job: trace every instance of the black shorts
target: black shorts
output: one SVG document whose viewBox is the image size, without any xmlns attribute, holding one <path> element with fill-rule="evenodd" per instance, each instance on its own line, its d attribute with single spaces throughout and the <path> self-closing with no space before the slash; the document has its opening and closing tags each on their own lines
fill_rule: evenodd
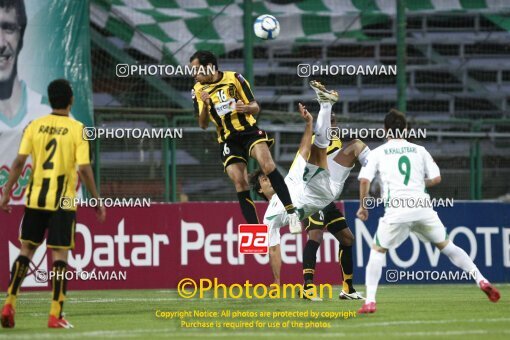
<svg viewBox="0 0 510 340">
<path fill-rule="evenodd" d="M 74 239 L 76 216 L 76 212 L 59 209 L 55 211 L 41 210 L 29 208 L 25 208 L 25 212 L 22 221 L 20 235 L 20 240 L 28 242 L 34 245 L 39 245 L 43 242 L 46 230 L 48 230 L 47 239 L 47 248 L 54 248 L 73 249 L 75 244 Z"/>
<path fill-rule="evenodd" d="M 240 162 L 247 163 L 253 146 L 261 142 L 266 142 L 270 148 L 274 144 L 274 139 L 270 139 L 265 131 L 261 130 L 257 126 L 252 126 L 243 131 L 235 131 L 229 136 L 225 142 L 220 143 L 220 152 L 224 168 L 225 170 L 228 165 Z"/>
<path fill-rule="evenodd" d="M 314 214 L 308 218 L 306 222 L 305 229 L 307 232 L 313 230 L 321 230 L 326 228 L 333 234 L 348 227 L 344 216 L 337 207 L 335 203 L 331 202 L 330 204 L 320 211 Z"/>
</svg>

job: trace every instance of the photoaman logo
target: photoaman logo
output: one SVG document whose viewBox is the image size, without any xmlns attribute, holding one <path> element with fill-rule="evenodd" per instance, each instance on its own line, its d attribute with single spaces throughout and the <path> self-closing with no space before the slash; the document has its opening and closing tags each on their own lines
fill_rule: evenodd
<svg viewBox="0 0 510 340">
<path fill-rule="evenodd" d="M 268 226 L 264 224 L 242 224 L 238 226 L 238 235 L 239 253 L 244 254 L 267 254 L 269 249 Z"/>
<path fill-rule="evenodd" d="M 324 298 L 332 299 L 332 286 L 329 284 L 321 284 L 317 285 L 311 284 L 307 286 L 305 291 L 303 284 L 272 284 L 268 286 L 261 283 L 254 284 L 247 280 L 243 283 L 226 284 L 222 283 L 216 277 L 211 280 L 207 278 L 194 279 L 192 278 L 184 278 L 179 281 L 177 285 L 177 291 L 180 297 L 186 299 L 197 297 L 201 299 L 206 297 L 206 293 L 214 299 L 238 299 L 242 298 L 251 299 L 268 299 L 304 298 L 313 299 L 320 302 Z"/>
</svg>

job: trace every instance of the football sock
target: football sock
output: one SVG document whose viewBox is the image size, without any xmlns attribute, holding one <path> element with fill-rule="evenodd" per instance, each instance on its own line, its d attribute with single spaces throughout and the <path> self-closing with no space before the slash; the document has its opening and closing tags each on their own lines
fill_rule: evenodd
<svg viewBox="0 0 510 340">
<path fill-rule="evenodd" d="M 30 262 L 29 258 L 25 256 L 19 255 L 13 264 L 11 270 L 11 275 L 9 284 L 7 292 L 7 296 L 5 304 L 11 304 L 15 309 L 16 305 L 16 299 L 19 292 L 20 287 L 25 277 L 29 267 Z"/>
<path fill-rule="evenodd" d="M 366 295 L 366 303 L 375 302 L 375 298 L 378 284 L 382 273 L 382 268 L 384 264 L 385 258 L 385 253 L 381 253 L 377 251 L 372 249 L 370 253 L 370 257 L 366 269 L 366 286 L 367 290 Z"/>
<path fill-rule="evenodd" d="M 446 247 L 440 251 L 447 256 L 454 265 L 467 272 L 475 278 L 478 287 L 481 281 L 486 280 L 481 273 L 477 267 L 465 251 L 457 246 L 451 241 L 450 241 Z"/>
<path fill-rule="evenodd" d="M 67 281 L 65 276 L 67 263 L 63 261 L 54 261 L 52 270 L 54 273 L 52 280 L 52 299 L 50 311 L 50 315 L 60 319 L 62 315 L 64 301 L 67 288 Z"/>
<path fill-rule="evenodd" d="M 341 245 L 339 252 L 339 258 L 341 266 L 343 277 L 343 284 L 342 291 L 349 293 L 353 293 L 355 290 L 352 285 L 353 269 L 352 246 L 345 246 Z"/>
<path fill-rule="evenodd" d="M 315 134 L 314 145 L 320 148 L 327 148 L 330 142 L 328 138 L 327 130 L 331 127 L 331 116 L 332 104 L 328 102 L 320 102 L 320 108 L 315 126 L 314 132 Z"/>
<path fill-rule="evenodd" d="M 313 280 L 316 263 L 317 253 L 320 243 L 313 240 L 308 240 L 304 247 L 303 256 L 303 276 L 305 284 L 305 289 L 307 284 L 313 284 Z"/>
<path fill-rule="evenodd" d="M 358 156 L 358 160 L 362 166 L 365 165 L 366 160 L 371 150 L 370 149 L 368 146 L 365 146 L 361 152 Z"/>
<path fill-rule="evenodd" d="M 259 224 L 259 222 L 255 205 L 250 196 L 250 192 L 251 191 L 247 190 L 246 191 L 238 192 L 237 195 L 243 216 L 248 224 Z"/>
<path fill-rule="evenodd" d="M 287 212 L 287 213 L 291 214 L 295 212 L 295 209 L 291 199 L 289 191 L 287 186 L 282 175 L 279 172 L 275 167 L 275 170 L 265 176 L 270 180 L 272 186 L 278 197 L 283 204 Z"/>
</svg>

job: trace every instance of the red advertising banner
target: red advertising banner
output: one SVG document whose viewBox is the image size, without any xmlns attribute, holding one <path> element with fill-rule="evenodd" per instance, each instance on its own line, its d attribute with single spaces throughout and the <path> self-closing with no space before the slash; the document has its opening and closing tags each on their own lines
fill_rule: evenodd
<svg viewBox="0 0 510 340">
<path fill-rule="evenodd" d="M 102 225 L 97 222 L 93 208 L 79 208 L 75 234 L 76 246 L 70 255 L 68 270 L 75 273 L 69 283 L 69 289 L 114 289 L 175 288 L 181 279 L 217 278 L 220 283 L 229 284 L 245 282 L 271 284 L 273 280 L 267 254 L 239 254 L 238 225 L 244 222 L 237 202 L 154 204 L 145 208 L 107 208 L 107 219 Z M 5 290 L 8 284 L 10 268 L 19 253 L 18 233 L 24 207 L 14 206 L 11 214 L 0 213 L 0 218 L 3 237 L 0 242 L 0 289 Z M 302 283 L 302 251 L 307 238 L 305 233 L 299 237 L 289 233 L 286 227 L 281 232 L 282 269 L 281 274 L 282 283 Z M 338 243 L 327 231 L 318 254 L 316 283 L 340 284 L 341 273 L 338 261 Z M 51 256 L 44 243 L 37 251 L 32 261 L 31 268 L 22 287 L 38 290 L 49 288 L 47 273 L 51 266 Z M 263 216 L 266 204 L 261 202 L 257 206 L 259 216 Z"/>
</svg>

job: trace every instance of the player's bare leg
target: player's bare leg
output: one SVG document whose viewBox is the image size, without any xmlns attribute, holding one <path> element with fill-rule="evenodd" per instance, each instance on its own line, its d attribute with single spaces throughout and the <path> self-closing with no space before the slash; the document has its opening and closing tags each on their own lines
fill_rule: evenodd
<svg viewBox="0 0 510 340">
<path fill-rule="evenodd" d="M 17 296 L 22 283 L 29 268 L 30 262 L 38 246 L 25 241 L 22 241 L 19 255 L 13 264 L 11 271 L 11 275 L 6 298 L 0 317 L 0 322 L 3 328 L 13 328 L 15 325 L 15 312 Z"/>
<path fill-rule="evenodd" d="M 233 183 L 235 187 L 237 194 L 242 213 L 247 223 L 252 224 L 258 224 L 259 222 L 254 202 L 252 200 L 250 194 L 248 179 L 247 167 L 244 162 L 239 162 L 237 163 L 233 163 L 227 166 L 225 170 L 227 174 Z"/>
<path fill-rule="evenodd" d="M 283 204 L 289 216 L 289 228 L 292 233 L 300 233 L 302 229 L 302 226 L 297 212 L 292 202 L 288 188 L 283 177 L 278 170 L 273 160 L 268 145 L 264 142 L 253 145 L 250 156 L 256 159 L 260 167 L 271 183 L 274 190 Z"/>
<path fill-rule="evenodd" d="M 363 165 L 367 157 L 370 152 L 370 148 L 364 143 L 360 139 L 355 139 L 345 144 L 335 157 L 334 161 L 343 166 L 348 168 L 354 166 L 357 159 Z"/>
<path fill-rule="evenodd" d="M 465 251 L 461 248 L 457 246 L 451 241 L 447 239 L 447 240 L 435 244 L 441 252 L 447 256 L 454 265 L 468 273 L 474 278 L 477 284 L 484 293 L 488 296 L 489 300 L 493 302 L 497 302 L 500 298 L 500 294 L 498 290 L 483 276 L 477 267 Z"/>
<path fill-rule="evenodd" d="M 73 328 L 73 325 L 68 322 L 63 316 L 63 305 L 65 300 L 65 296 L 67 288 L 66 273 L 67 262 L 69 250 L 67 249 L 52 249 L 52 257 L 53 261 L 52 270 L 54 273 L 52 279 L 52 299 L 48 324 L 48 328 Z"/>
</svg>

